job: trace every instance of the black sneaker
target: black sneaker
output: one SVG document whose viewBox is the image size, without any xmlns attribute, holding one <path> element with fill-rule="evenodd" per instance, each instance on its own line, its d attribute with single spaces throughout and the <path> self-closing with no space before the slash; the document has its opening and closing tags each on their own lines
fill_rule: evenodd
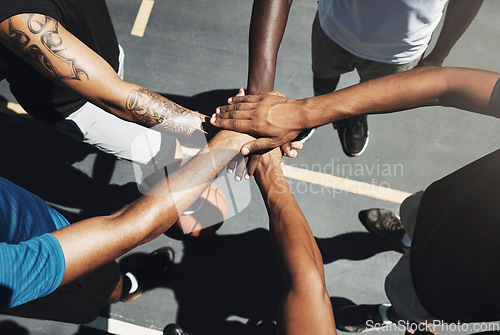
<svg viewBox="0 0 500 335">
<path fill-rule="evenodd" d="M 178 324 L 174 323 L 173 323 L 166 326 L 163 331 L 163 335 L 188 335 Z"/>
<path fill-rule="evenodd" d="M 370 331 L 379 329 L 379 330 L 393 323 L 392 321 L 384 321 L 379 311 L 380 306 L 387 311 L 392 308 L 390 305 L 380 305 L 350 305 L 341 308 L 337 311 L 335 311 L 335 322 L 337 329 L 347 332 L 361 332 L 370 330 Z"/>
<path fill-rule="evenodd" d="M 335 123 L 334 126 L 338 131 L 339 137 L 340 138 L 343 150 L 346 155 L 354 157 L 362 154 L 366 148 L 368 143 L 369 138 L 369 134 L 367 121 L 367 117 L 368 116 L 364 115 L 359 116 L 340 121 Z"/>
<path fill-rule="evenodd" d="M 175 255 L 174 250 L 170 247 L 163 247 L 152 252 L 143 263 L 125 273 L 125 276 L 129 278 L 132 284 L 132 288 L 137 288 L 131 292 L 125 294 L 120 300 L 124 302 L 129 302 L 135 300 L 145 292 L 155 287 L 156 284 L 167 272 L 171 267 L 174 262 Z"/>
<path fill-rule="evenodd" d="M 385 238 L 389 240 L 403 252 L 407 251 L 410 248 L 403 244 L 402 239 L 406 232 L 399 217 L 389 210 L 377 208 L 369 209 L 360 211 L 358 215 L 360 221 L 368 231 Z"/>
<path fill-rule="evenodd" d="M 292 142 L 300 141 L 301 143 L 305 143 L 307 140 L 311 138 L 315 130 L 315 128 L 310 128 L 312 129 L 307 129 L 301 132 Z"/>
</svg>

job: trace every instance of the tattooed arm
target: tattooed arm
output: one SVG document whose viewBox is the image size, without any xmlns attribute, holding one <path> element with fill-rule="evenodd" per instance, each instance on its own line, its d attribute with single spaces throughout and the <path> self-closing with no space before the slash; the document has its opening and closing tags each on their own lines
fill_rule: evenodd
<svg viewBox="0 0 500 335">
<path fill-rule="evenodd" d="M 56 83 L 68 87 L 99 107 L 123 119 L 149 127 L 177 134 L 191 135 L 197 130 L 202 131 L 202 123 L 205 119 L 204 115 L 183 107 L 146 88 L 123 81 L 106 61 L 63 27 L 59 22 L 50 17 L 40 14 L 21 14 L 9 18 L 0 23 L 0 42 L 25 60 Z"/>
</svg>

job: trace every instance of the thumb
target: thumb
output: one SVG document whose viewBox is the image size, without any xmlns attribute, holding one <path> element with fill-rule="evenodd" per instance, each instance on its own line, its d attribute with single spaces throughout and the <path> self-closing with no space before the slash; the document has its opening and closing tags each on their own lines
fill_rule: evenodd
<svg viewBox="0 0 500 335">
<path fill-rule="evenodd" d="M 275 141 L 269 138 L 261 138 L 247 143 L 243 145 L 241 149 L 241 153 L 246 156 L 246 155 L 254 153 L 268 149 L 272 149 L 276 147 Z"/>
<path fill-rule="evenodd" d="M 268 93 L 268 94 L 277 96 L 284 97 L 284 94 L 278 91 L 272 91 Z"/>
<path fill-rule="evenodd" d="M 245 90 L 242 88 L 241 87 L 236 95 L 237 96 L 245 96 Z"/>
<path fill-rule="evenodd" d="M 287 142 L 281 146 L 281 151 L 282 149 L 283 154 L 289 157 L 293 158 L 297 156 L 297 152 L 294 148 L 291 142 Z"/>
</svg>

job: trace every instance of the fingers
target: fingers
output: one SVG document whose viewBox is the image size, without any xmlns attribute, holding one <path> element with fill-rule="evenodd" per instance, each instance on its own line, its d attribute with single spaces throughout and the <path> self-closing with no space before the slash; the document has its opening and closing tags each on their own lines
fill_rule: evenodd
<svg viewBox="0 0 500 335">
<path fill-rule="evenodd" d="M 217 127 L 225 129 L 232 130 L 238 132 L 248 133 L 252 135 L 251 129 L 253 129 L 253 124 L 251 120 L 228 119 L 224 119 L 220 118 L 212 117 L 210 121 L 211 124 Z"/>
<path fill-rule="evenodd" d="M 291 158 L 295 158 L 297 155 L 298 154 L 296 150 L 299 150 L 303 148 L 303 143 L 299 141 L 295 141 L 293 142 L 289 142 L 284 144 L 280 147 L 283 154 L 284 155 Z"/>
<path fill-rule="evenodd" d="M 291 158 L 295 158 L 297 155 L 297 151 L 293 148 L 291 143 L 289 142 L 282 145 L 281 144 L 281 148 L 283 155 L 284 155 Z"/>
<path fill-rule="evenodd" d="M 242 180 L 246 170 L 246 164 L 248 159 L 247 157 L 243 157 L 241 154 L 236 157 L 239 157 L 238 163 L 235 170 L 235 179 L 236 181 L 240 181 Z"/>
<path fill-rule="evenodd" d="M 278 91 L 272 91 L 266 94 L 274 95 L 282 97 L 284 97 L 284 94 Z"/>
<path fill-rule="evenodd" d="M 251 156 L 249 156 L 247 163 L 247 172 L 245 176 L 246 179 L 250 179 L 253 175 L 258 165 L 261 158 L 261 155 L 259 154 L 255 154 Z"/>
<path fill-rule="evenodd" d="M 278 145 L 273 139 L 267 138 L 260 138 L 258 139 L 247 143 L 242 146 L 241 153 L 246 156 L 246 155 L 254 153 L 257 153 L 261 151 L 273 149 L 277 147 Z"/>
<path fill-rule="evenodd" d="M 302 149 L 304 144 L 300 141 L 295 141 L 291 143 L 292 148 L 295 149 L 300 150 Z"/>
<path fill-rule="evenodd" d="M 242 157 L 241 155 L 237 155 L 236 157 L 231 160 L 228 164 L 226 168 L 227 173 L 231 173 L 230 174 L 234 172 L 236 165 L 239 159 L 243 158 Z"/>
<path fill-rule="evenodd" d="M 248 120 L 252 118 L 252 114 L 254 113 L 254 109 L 253 108 L 249 109 L 241 110 L 234 109 L 235 105 L 229 105 L 227 106 L 219 107 L 216 109 L 216 113 L 212 115 L 212 118 L 216 118 L 235 119 L 243 119 Z"/>
<path fill-rule="evenodd" d="M 241 87 L 236 95 L 237 96 L 245 96 L 245 94 L 246 94 L 244 89 L 242 88 Z"/>
</svg>

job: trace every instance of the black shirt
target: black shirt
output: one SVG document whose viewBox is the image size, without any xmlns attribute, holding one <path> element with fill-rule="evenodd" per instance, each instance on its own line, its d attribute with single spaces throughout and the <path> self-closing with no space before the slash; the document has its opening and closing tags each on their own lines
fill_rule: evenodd
<svg viewBox="0 0 500 335">
<path fill-rule="evenodd" d="M 117 40 L 105 0 L 1 0 L 0 5 L 0 22 L 14 15 L 25 13 L 35 13 L 47 15 L 58 21 L 61 25 L 102 57 L 117 71 L 119 52 Z M 49 123 L 57 122 L 75 111 L 86 102 L 82 97 L 70 90 L 53 82 L 4 46 L 0 44 L 0 59 L 4 67 L 11 91 L 23 108 L 33 117 Z"/>
<path fill-rule="evenodd" d="M 448 322 L 468 322 L 495 321 L 500 319 L 500 159 L 500 149 L 433 183 L 424 193 L 420 205 L 411 248 L 410 264 L 414 286 L 421 303 L 431 315 Z M 490 108 L 491 114 L 497 116 L 500 108 L 500 85 L 498 82 L 491 97 Z"/>
</svg>

